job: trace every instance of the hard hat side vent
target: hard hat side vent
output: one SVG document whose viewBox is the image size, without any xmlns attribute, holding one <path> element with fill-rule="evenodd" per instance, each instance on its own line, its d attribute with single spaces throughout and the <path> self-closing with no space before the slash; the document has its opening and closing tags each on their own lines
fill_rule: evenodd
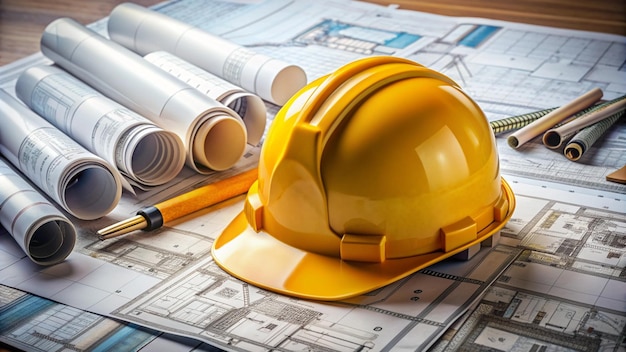
<svg viewBox="0 0 626 352">
<path fill-rule="evenodd" d="M 440 229 L 442 244 L 442 248 L 446 253 L 460 247 L 476 239 L 477 237 L 477 224 L 471 217 L 467 216 L 455 223 L 444 227 Z"/>
<path fill-rule="evenodd" d="M 348 261 L 371 262 L 380 263 L 385 261 L 385 251 L 386 237 L 379 235 L 360 235 L 344 234 L 341 240 L 340 247 L 340 251 L 341 259 Z"/>
<path fill-rule="evenodd" d="M 252 185 L 250 189 L 244 205 L 244 212 L 248 222 L 255 232 L 259 232 L 263 227 L 263 205 L 258 193 L 258 181 Z"/>
<path fill-rule="evenodd" d="M 504 196 L 504 192 L 503 190 L 503 194 L 494 206 L 493 210 L 494 214 L 493 217 L 495 222 L 501 222 L 505 221 L 510 208 L 509 202 L 508 199 Z"/>
</svg>

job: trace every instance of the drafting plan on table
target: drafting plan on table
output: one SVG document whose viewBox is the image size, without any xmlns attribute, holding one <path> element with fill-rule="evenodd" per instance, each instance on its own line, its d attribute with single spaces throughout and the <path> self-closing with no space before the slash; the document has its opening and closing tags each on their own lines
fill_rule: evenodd
<svg viewBox="0 0 626 352">
<path fill-rule="evenodd" d="M 517 199 L 517 209 L 494 248 L 485 248 L 470 261 L 445 261 L 377 291 L 349 300 L 331 303 L 305 301 L 270 293 L 232 278 L 217 267 L 210 258 L 211 241 L 242 207 L 241 197 L 191 216 L 153 232 L 141 232 L 102 242 L 96 236 L 97 229 L 133 215 L 138 208 L 156 203 L 208 180 L 185 169 L 170 188 L 157 187 L 134 198 L 125 194 L 113 213 L 97 221 L 75 221 L 80 233 L 75 251 L 63 264 L 48 268 L 35 267 L 6 233 L 0 231 L 0 285 L 0 320 L 10 317 L 15 323 L 11 329 L 1 329 L 0 340 L 18 345 L 40 340 L 48 352 L 69 344 L 94 347 L 81 339 L 83 334 L 66 334 L 56 340 L 39 336 L 45 317 L 60 313 L 68 323 L 81 309 L 93 313 L 93 323 L 83 322 L 84 329 L 128 334 L 135 346 L 169 346 L 168 350 L 212 350 L 205 342 L 229 350 L 313 349 L 378 351 L 401 350 L 457 350 L 462 344 L 504 349 L 550 344 L 578 352 L 597 345 L 614 352 L 625 338 L 626 314 L 626 186 L 606 181 L 604 176 L 626 164 L 626 127 L 622 118 L 604 138 L 601 144 L 575 163 L 534 140 L 516 151 L 508 147 L 504 138 L 497 138 L 502 176 L 511 183 Z M 604 99 L 613 99 L 626 93 L 626 37 L 477 19 L 444 17 L 357 2 L 335 1 L 268 1 L 251 4 L 192 0 L 165 2 L 154 9 L 267 55 L 298 63 L 312 80 L 352 60 L 371 55 L 392 55 L 408 58 L 449 75 L 465 89 L 491 120 L 561 105 L 596 86 L 604 90 Z M 23 69 L 47 61 L 39 54 L 0 68 L 0 87 L 12 93 L 15 80 Z M 234 170 L 209 176 L 211 181 L 253 166 L 258 157 L 258 148 L 251 148 Z M 23 306 L 38 307 L 31 320 L 17 314 Z M 90 26 L 105 34 L 105 20 Z M 270 120 L 278 108 L 268 103 Z M 179 339 L 159 332 L 164 331 L 185 336 Z M 103 316 L 114 317 L 132 324 L 121 324 Z M 106 344 L 121 343 L 113 337 Z M 13 288 L 44 297 L 21 293 Z"/>
</svg>

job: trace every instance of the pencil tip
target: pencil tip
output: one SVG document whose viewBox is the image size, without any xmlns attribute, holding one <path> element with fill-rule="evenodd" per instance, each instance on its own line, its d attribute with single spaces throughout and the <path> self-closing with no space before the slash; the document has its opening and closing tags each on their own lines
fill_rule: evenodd
<svg viewBox="0 0 626 352">
<path fill-rule="evenodd" d="M 101 241 L 112 238 L 121 236 L 130 232 L 146 228 L 147 224 L 146 220 L 143 216 L 137 215 L 133 217 L 122 221 L 121 221 L 97 231 L 98 237 Z"/>
</svg>

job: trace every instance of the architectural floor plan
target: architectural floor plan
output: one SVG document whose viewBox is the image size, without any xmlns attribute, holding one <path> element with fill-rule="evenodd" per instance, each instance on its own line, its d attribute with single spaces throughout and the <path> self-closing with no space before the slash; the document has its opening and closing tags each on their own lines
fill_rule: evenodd
<svg viewBox="0 0 626 352">
<path fill-rule="evenodd" d="M 512 243 L 518 243 L 517 248 L 525 248 L 520 255 L 489 289 L 475 309 L 459 322 L 459 329 L 440 341 L 433 351 L 476 351 L 486 347 L 509 351 L 617 351 L 624 347 L 623 343 L 626 336 L 626 316 L 624 312 L 624 301 L 626 289 L 626 266 L 624 260 L 626 233 L 626 216 L 622 213 L 611 212 L 557 201 L 521 197 L 526 209 L 535 209 L 530 221 L 524 222 L 524 226 L 518 227 L 515 222 L 501 233 Z"/>
<path fill-rule="evenodd" d="M 138 232 L 103 242 L 97 239 L 96 230 L 132 215 L 139 209 L 228 174 L 200 177 L 185 169 L 171 188 L 163 187 L 133 195 L 125 193 L 119 206 L 108 216 L 96 221 L 77 221 L 79 236 L 75 250 L 65 262 L 50 268 L 35 267 L 6 232 L 0 228 L 0 285 L 0 340 L 12 344 L 39 344 L 41 351 L 97 349 L 125 342 L 127 349 L 185 351 L 280 351 L 478 351 L 488 349 L 504 351 L 624 351 L 626 344 L 626 185 L 606 181 L 604 176 L 626 164 L 626 126 L 623 118 L 604 136 L 602 142 L 576 163 L 534 141 L 514 151 L 502 136 L 497 136 L 501 173 L 515 191 L 517 207 L 495 247 L 485 247 L 469 261 L 447 260 L 381 289 L 350 300 L 329 303 L 301 300 L 270 293 L 235 279 L 216 266 L 209 253 L 214 238 L 243 207 L 241 197 L 194 214 L 154 232 Z M 252 4 L 241 2 L 185 0 L 160 3 L 154 9 L 267 55 L 299 63 L 311 81 L 352 60 L 371 55 L 391 55 L 409 58 L 450 76 L 462 86 L 491 120 L 561 105 L 594 87 L 602 88 L 606 100 L 626 94 L 626 37 L 477 19 L 444 17 L 349 1 L 262 1 Z M 7 66 L 0 71 L 0 87 L 11 93 L 18 74 L 26 67 L 49 62 L 39 54 Z M 253 167 L 259 148 L 252 148 L 234 172 Z M 105 34 L 106 20 L 91 25 L 94 30 Z M 279 107 L 268 104 L 270 120 Z M 27 317 L 19 314 L 27 307 L 34 312 Z M 82 341 L 88 334 L 97 340 Z"/>
</svg>

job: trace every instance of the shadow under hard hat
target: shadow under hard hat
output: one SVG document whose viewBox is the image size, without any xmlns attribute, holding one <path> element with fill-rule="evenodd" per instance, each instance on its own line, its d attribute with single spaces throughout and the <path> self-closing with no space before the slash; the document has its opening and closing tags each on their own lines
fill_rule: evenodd
<svg viewBox="0 0 626 352">
<path fill-rule="evenodd" d="M 515 206 L 515 198 L 508 184 L 500 176 L 499 162 L 494 135 L 481 109 L 449 77 L 408 60 L 394 57 L 380 56 L 358 60 L 310 83 L 290 99 L 276 115 L 261 151 L 257 180 L 248 192 L 243 210 L 213 243 L 212 254 L 217 264 L 233 276 L 262 288 L 301 298 L 323 300 L 340 300 L 372 291 L 491 239 L 509 221 Z"/>
</svg>

